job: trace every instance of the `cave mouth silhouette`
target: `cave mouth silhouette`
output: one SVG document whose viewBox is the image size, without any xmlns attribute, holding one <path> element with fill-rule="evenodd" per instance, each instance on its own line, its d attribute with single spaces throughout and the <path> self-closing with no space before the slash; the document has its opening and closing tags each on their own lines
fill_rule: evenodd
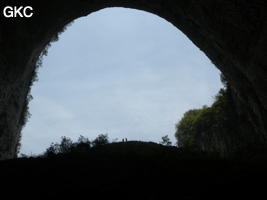
<svg viewBox="0 0 267 200">
<path fill-rule="evenodd" d="M 48 51 L 48 55 L 43 57 L 42 67 L 38 69 L 38 82 L 34 84 L 32 95 L 35 101 L 29 105 L 31 117 L 22 132 L 22 153 L 30 154 L 31 152 L 40 153 L 63 134 L 75 140 L 81 134 L 95 137 L 100 133 L 108 133 L 111 138 L 121 138 L 126 137 L 132 140 L 139 140 L 159 142 L 164 135 L 168 134 L 174 144 L 175 125 L 182 116 L 184 111 L 196 107 L 201 107 L 212 102 L 215 95 L 222 86 L 219 76 L 219 72 L 205 55 L 182 33 L 176 28 L 160 17 L 146 12 L 133 9 L 117 8 L 107 8 L 76 20 L 59 36 L 59 40 L 52 44 Z M 79 124 L 73 128 L 71 124 Z"/>
<path fill-rule="evenodd" d="M 202 50 L 223 74 L 230 84 L 235 94 L 235 100 L 243 117 L 247 119 L 253 136 L 257 134 L 266 144 L 267 127 L 267 92 L 266 66 L 267 26 L 266 22 L 267 16 L 267 4 L 262 1 L 226 1 L 216 0 L 190 1 L 186 0 L 174 1 L 113 0 L 89 1 L 78 1 L 74 0 L 66 1 L 60 0 L 54 1 L 52 5 L 45 1 L 31 1 L 26 2 L 33 7 L 36 14 L 31 18 L 24 18 L 13 20 L 1 16 L 0 27 L 0 40 L 1 44 L 0 55 L 1 74 L 0 117 L 1 132 L 0 139 L 0 159 L 14 158 L 22 127 L 25 123 L 25 115 L 27 108 L 27 97 L 38 58 L 48 43 L 69 23 L 78 18 L 107 7 L 120 7 L 133 8 L 153 13 L 169 21 L 180 30 L 198 47 Z M 1 5 L 8 5 L 10 1 L 1 1 Z M 14 4 L 22 4 L 19 0 L 14 0 Z"/>
</svg>

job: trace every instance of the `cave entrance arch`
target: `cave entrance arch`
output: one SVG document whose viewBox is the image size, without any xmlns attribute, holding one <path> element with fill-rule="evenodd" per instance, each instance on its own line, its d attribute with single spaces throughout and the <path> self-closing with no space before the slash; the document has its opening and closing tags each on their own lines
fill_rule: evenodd
<svg viewBox="0 0 267 200">
<path fill-rule="evenodd" d="M 110 8 L 93 13 L 86 17 L 80 18 L 70 25 L 65 32 L 60 35 L 60 39 L 49 48 L 49 54 L 43 58 L 43 66 L 38 71 L 38 82 L 33 85 L 31 93 L 34 98 L 29 107 L 31 117 L 22 131 L 22 153 L 30 154 L 31 152 L 40 153 L 63 135 L 75 139 L 82 133 L 91 138 L 100 133 L 107 133 L 112 138 L 121 138 L 126 137 L 130 140 L 138 140 L 159 142 L 162 136 L 167 134 L 174 141 L 175 125 L 185 111 L 211 103 L 214 96 L 222 86 L 219 79 L 219 72 L 210 62 L 208 58 L 187 38 L 180 31 L 165 20 L 153 14 L 132 9 Z"/>
<path fill-rule="evenodd" d="M 89 14 L 95 11 L 109 7 L 122 7 L 138 9 L 153 13 L 169 21 L 184 33 L 197 46 L 201 49 L 222 72 L 229 82 L 236 94 L 237 101 L 244 106 L 246 116 L 251 122 L 255 131 L 265 138 L 266 134 L 267 114 L 267 74 L 266 67 L 267 27 L 266 22 L 267 16 L 266 12 L 267 6 L 266 2 L 261 0 L 252 1 L 237 1 L 205 0 L 201 1 L 187 0 L 172 1 L 160 0 L 97 0 L 73 0 L 67 1 L 57 0 L 50 4 L 44 1 L 31 1 L 26 2 L 34 8 L 35 13 L 32 18 L 12 19 L 1 17 L 0 28 L 0 40 L 1 44 L 0 55 L 0 65 L 2 72 L 0 76 L 1 83 L 0 94 L 0 120 L 1 130 L 0 141 L 0 158 L 5 159 L 14 157 L 19 134 L 22 128 L 24 115 L 27 105 L 25 104 L 32 78 L 39 56 L 45 47 L 51 40 L 65 25 L 78 18 Z M 2 1 L 0 7 L 7 5 L 10 1 Z M 12 3 L 22 4 L 19 0 Z"/>
</svg>

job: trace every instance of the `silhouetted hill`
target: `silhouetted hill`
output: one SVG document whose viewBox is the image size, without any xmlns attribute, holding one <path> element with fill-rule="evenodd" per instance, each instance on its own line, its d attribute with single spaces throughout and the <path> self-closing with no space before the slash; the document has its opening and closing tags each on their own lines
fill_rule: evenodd
<svg viewBox="0 0 267 200">
<path fill-rule="evenodd" d="M 76 199 L 171 199 L 236 199 L 247 198 L 256 199 L 265 194 L 265 185 L 261 182 L 266 180 L 267 176 L 266 168 L 267 164 L 265 161 L 240 161 L 216 159 L 210 155 L 202 154 L 179 149 L 175 147 L 169 147 L 153 143 L 139 142 L 124 142 L 120 143 L 112 143 L 91 148 L 88 152 L 80 154 L 75 153 L 63 154 L 48 158 L 41 157 L 33 158 L 23 158 L 5 161 L 0 162 L 1 195 L 7 194 L 9 198 L 18 194 L 22 198 L 31 198 L 40 199 L 57 198 L 62 199 L 66 197 Z"/>
</svg>

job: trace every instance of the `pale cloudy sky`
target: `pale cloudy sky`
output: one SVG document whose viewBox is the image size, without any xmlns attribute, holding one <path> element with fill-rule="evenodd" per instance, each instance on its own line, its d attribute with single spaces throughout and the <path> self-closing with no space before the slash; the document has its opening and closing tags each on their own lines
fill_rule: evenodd
<svg viewBox="0 0 267 200">
<path fill-rule="evenodd" d="M 41 153 L 53 142 L 58 142 L 61 136 L 69 136 L 75 141 L 81 134 L 91 139 L 102 133 L 107 133 L 111 139 L 121 139 L 150 141 L 159 142 L 162 136 L 167 135 L 174 141 L 175 125 L 187 110 L 211 104 L 215 95 L 222 86 L 219 77 L 219 72 L 205 55 L 182 33 L 170 23 L 155 15 L 137 10 L 121 8 L 109 8 L 94 13 L 86 17 L 78 19 L 60 36 L 60 40 L 51 46 L 48 56 L 43 59 L 43 66 L 38 70 L 39 81 L 35 83 L 32 89 L 33 99 L 30 104 L 30 111 L 32 115 L 22 133 L 22 153 L 35 154 Z"/>
</svg>

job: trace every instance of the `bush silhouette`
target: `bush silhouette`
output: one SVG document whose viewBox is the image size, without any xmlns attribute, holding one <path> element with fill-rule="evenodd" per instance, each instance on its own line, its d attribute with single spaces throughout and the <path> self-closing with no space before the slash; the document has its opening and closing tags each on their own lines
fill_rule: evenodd
<svg viewBox="0 0 267 200">
<path fill-rule="evenodd" d="M 92 141 L 91 141 L 87 138 L 81 135 L 80 136 L 77 142 L 73 142 L 70 138 L 63 136 L 61 139 L 60 143 L 52 143 L 46 150 L 43 155 L 45 157 L 55 157 L 56 155 L 63 154 L 81 154 L 88 153 L 92 147 L 102 146 L 108 144 L 109 142 L 110 144 L 109 139 L 107 134 L 100 134 Z"/>
<path fill-rule="evenodd" d="M 109 143 L 109 139 L 107 134 L 101 134 L 96 137 L 98 138 L 94 138 L 96 139 L 92 141 L 92 143 L 93 147 L 107 144 Z"/>
<path fill-rule="evenodd" d="M 162 141 L 159 143 L 166 146 L 171 146 L 172 144 L 172 143 L 169 138 L 167 134 L 166 136 L 164 136 L 162 137 Z"/>
<path fill-rule="evenodd" d="M 91 141 L 87 138 L 81 135 L 79 138 L 77 143 L 73 143 L 71 150 L 72 153 L 79 153 L 79 154 L 88 152 L 90 150 L 91 146 Z"/>
</svg>

